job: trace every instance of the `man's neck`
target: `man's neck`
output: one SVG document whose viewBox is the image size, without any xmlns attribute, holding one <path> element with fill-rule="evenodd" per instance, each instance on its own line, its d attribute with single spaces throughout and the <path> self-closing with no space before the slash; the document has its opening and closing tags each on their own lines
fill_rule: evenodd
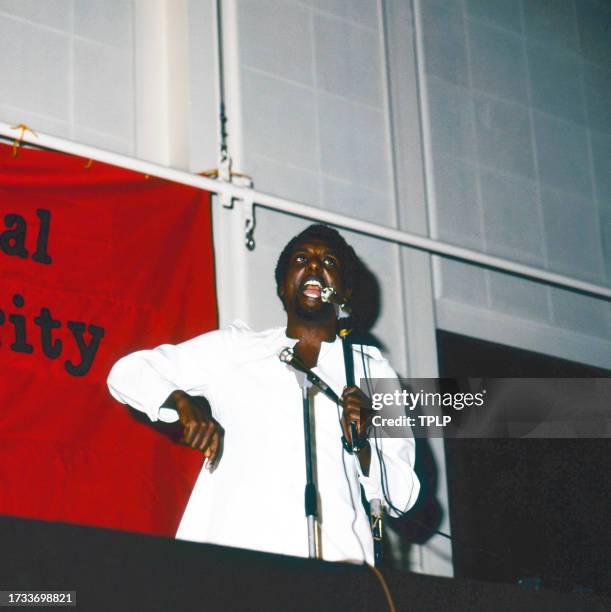
<svg viewBox="0 0 611 612">
<path fill-rule="evenodd" d="M 297 353 L 307 366 L 311 368 L 316 366 L 322 342 L 334 342 L 336 334 L 336 323 L 335 318 L 322 321 L 317 319 L 311 321 L 289 316 L 288 319 L 286 333 L 289 338 L 298 338 L 298 343 L 294 346 Z"/>
<path fill-rule="evenodd" d="M 334 341 L 336 334 L 336 322 L 335 317 L 322 320 L 310 320 L 288 315 L 286 331 L 287 336 L 291 338 L 297 338 L 302 344 L 316 344 L 320 345 L 321 341 L 330 342 Z"/>
</svg>

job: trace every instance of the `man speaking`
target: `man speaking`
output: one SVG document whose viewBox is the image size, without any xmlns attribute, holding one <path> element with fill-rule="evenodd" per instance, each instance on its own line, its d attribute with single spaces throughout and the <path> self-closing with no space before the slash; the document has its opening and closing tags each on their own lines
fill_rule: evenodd
<svg viewBox="0 0 611 612">
<path fill-rule="evenodd" d="M 368 519 L 361 501 L 360 484 L 368 500 L 381 499 L 394 515 L 409 510 L 417 498 L 420 486 L 414 472 L 414 442 L 412 438 L 379 438 L 371 424 L 371 401 L 363 390 L 371 378 L 396 378 L 395 372 L 374 346 L 353 346 L 354 377 L 361 387 L 347 385 L 342 343 L 337 334 L 337 308 L 323 300 L 323 290 L 330 287 L 341 302 L 348 302 L 358 281 L 358 257 L 338 232 L 325 226 L 312 225 L 291 240 L 280 255 L 275 272 L 278 294 L 286 311 L 286 326 L 255 332 L 238 320 L 226 329 L 207 333 L 178 345 L 165 345 L 126 356 L 116 363 L 108 378 L 109 389 L 116 399 L 146 413 L 152 421 L 180 421 L 184 429 L 182 443 L 202 451 L 205 460 L 177 531 L 176 538 L 303 557 L 308 557 L 308 534 L 304 513 L 305 463 L 301 388 L 294 369 L 279 360 L 278 355 L 289 346 L 304 366 L 330 386 L 341 401 L 335 404 L 325 393 L 311 391 L 311 418 L 313 449 L 313 470 L 318 496 L 321 557 L 327 560 L 347 560 L 373 563 L 373 541 Z"/>
</svg>

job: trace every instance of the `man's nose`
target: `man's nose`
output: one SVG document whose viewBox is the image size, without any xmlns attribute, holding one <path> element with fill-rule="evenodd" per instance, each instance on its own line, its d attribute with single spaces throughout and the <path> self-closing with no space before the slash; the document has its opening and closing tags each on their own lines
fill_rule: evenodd
<svg viewBox="0 0 611 612">
<path fill-rule="evenodd" d="M 320 269 L 322 265 L 322 263 L 318 257 L 316 256 L 311 256 L 308 262 L 308 269 L 314 271 Z"/>
</svg>

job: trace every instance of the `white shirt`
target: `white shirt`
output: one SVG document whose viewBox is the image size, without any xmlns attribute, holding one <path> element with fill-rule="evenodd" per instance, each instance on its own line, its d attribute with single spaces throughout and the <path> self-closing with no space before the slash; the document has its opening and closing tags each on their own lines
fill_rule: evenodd
<svg viewBox="0 0 611 612">
<path fill-rule="evenodd" d="M 255 333 L 239 320 L 226 329 L 210 332 L 178 345 L 162 345 L 153 350 L 140 351 L 124 357 L 115 364 L 108 378 L 109 389 L 116 399 L 146 413 L 151 420 L 176 421 L 179 417 L 173 409 L 159 407 L 172 392 L 179 389 L 195 396 L 205 396 L 211 404 L 213 415 L 225 430 L 223 455 L 214 473 L 202 469 L 190 497 L 176 535 L 181 539 L 304 557 L 308 556 L 307 526 L 304 511 L 304 491 L 306 478 L 301 390 L 294 372 L 277 358 L 283 347 L 295 345 L 296 340 L 287 337 L 283 327 Z M 315 476 L 318 493 L 322 557 L 327 560 L 348 560 L 373 562 L 373 543 L 368 518 L 361 503 L 359 483 L 363 486 L 367 499 L 384 498 L 379 460 L 373 442 L 369 477 L 364 476 L 356 459 L 344 451 L 341 444 L 340 409 L 321 392 L 312 394 L 313 429 L 315 445 Z M 414 473 L 414 440 L 410 438 L 379 439 L 378 444 L 386 469 L 386 491 L 393 505 L 404 512 L 414 504 L 419 491 L 419 482 Z M 315 372 L 341 396 L 345 381 L 341 339 L 323 342 Z M 396 374 L 375 347 L 363 347 L 369 376 L 375 378 L 396 378 Z M 364 378 L 360 347 L 354 347 L 355 381 Z"/>
</svg>

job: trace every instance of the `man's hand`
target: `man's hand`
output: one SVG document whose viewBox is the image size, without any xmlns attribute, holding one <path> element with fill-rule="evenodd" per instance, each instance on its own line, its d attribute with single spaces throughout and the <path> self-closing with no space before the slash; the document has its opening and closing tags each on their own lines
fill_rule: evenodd
<svg viewBox="0 0 611 612">
<path fill-rule="evenodd" d="M 343 407 L 343 412 L 341 420 L 341 424 L 345 439 L 351 444 L 352 438 L 350 430 L 350 423 L 354 422 L 357 428 L 357 432 L 360 440 L 365 440 L 374 412 L 372 407 L 370 398 L 365 395 L 362 390 L 355 386 L 345 387 L 341 399 Z M 370 445 L 367 441 L 357 454 L 363 473 L 367 476 L 369 472 L 371 453 Z"/>
<path fill-rule="evenodd" d="M 182 391 L 176 391 L 171 394 L 167 403 L 175 407 L 179 415 L 180 422 L 183 427 L 183 436 L 180 443 L 195 449 L 200 450 L 209 461 L 208 466 L 211 471 L 215 468 L 222 454 L 222 446 L 224 431 L 220 424 L 212 416 L 210 405 L 203 397 L 193 397 Z"/>
</svg>

